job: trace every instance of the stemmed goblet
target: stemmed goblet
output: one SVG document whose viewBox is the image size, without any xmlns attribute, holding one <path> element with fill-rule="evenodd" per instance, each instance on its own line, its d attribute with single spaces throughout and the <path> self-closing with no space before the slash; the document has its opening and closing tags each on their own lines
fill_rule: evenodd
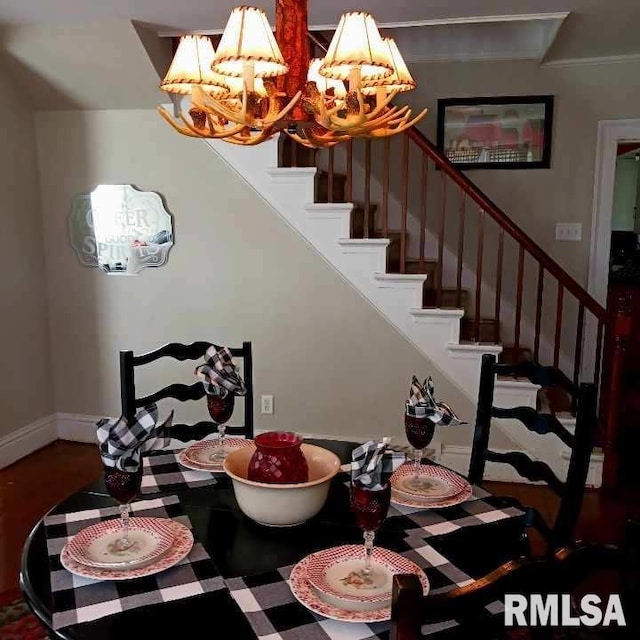
<svg viewBox="0 0 640 640">
<path fill-rule="evenodd" d="M 431 484 L 428 478 L 421 477 L 421 461 L 424 450 L 430 443 L 433 438 L 435 430 L 435 423 L 427 416 L 418 416 L 405 414 L 405 431 L 408 442 L 413 447 L 414 459 L 414 470 L 413 477 L 407 482 L 407 486 L 414 491 L 423 491 L 428 488 Z"/>
<path fill-rule="evenodd" d="M 214 450 L 210 457 L 210 461 L 220 462 L 225 458 L 228 453 L 228 449 L 224 445 L 226 424 L 233 414 L 235 401 L 235 394 L 228 392 L 226 396 L 207 395 L 207 407 L 212 420 L 216 423 L 219 436 Z"/>
<path fill-rule="evenodd" d="M 109 545 L 109 551 L 113 553 L 120 553 L 131 549 L 136 543 L 129 539 L 129 505 L 136 497 L 140 489 L 142 477 L 142 462 L 140 462 L 138 470 L 130 472 L 120 470 L 115 467 L 104 466 L 104 476 L 107 492 L 119 503 L 120 515 L 122 527 L 122 535 Z"/>
<path fill-rule="evenodd" d="M 366 488 L 352 481 L 350 489 L 350 497 L 351 509 L 355 515 L 358 526 L 363 530 L 364 544 L 364 566 L 359 575 L 366 581 L 372 584 L 375 582 L 373 575 L 372 558 L 375 534 L 386 518 L 390 502 L 391 492 L 391 487 L 388 482 L 375 488 Z"/>
</svg>

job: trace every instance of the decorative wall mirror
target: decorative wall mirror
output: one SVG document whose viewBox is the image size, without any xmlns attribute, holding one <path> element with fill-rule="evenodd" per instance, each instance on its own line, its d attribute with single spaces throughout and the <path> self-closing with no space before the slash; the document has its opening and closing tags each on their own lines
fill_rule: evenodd
<svg viewBox="0 0 640 640">
<path fill-rule="evenodd" d="M 165 208 L 161 197 L 155 192 L 140 191 L 129 185 L 100 185 L 89 194 L 81 194 L 74 197 L 68 220 L 71 244 L 81 263 L 86 266 L 97 267 L 109 274 L 137 274 L 144 268 L 161 266 L 167 261 L 169 252 L 173 244 L 173 233 L 172 216 Z"/>
</svg>

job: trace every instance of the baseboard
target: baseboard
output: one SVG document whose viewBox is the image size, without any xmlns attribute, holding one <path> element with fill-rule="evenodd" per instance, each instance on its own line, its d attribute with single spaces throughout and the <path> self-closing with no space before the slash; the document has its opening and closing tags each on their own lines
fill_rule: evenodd
<svg viewBox="0 0 640 640">
<path fill-rule="evenodd" d="M 96 416 L 79 414 L 61 413 L 56 414 L 57 422 L 57 435 L 59 439 L 68 441 L 97 444 L 96 435 L 96 424 L 102 416 Z"/>
<path fill-rule="evenodd" d="M 439 462 L 445 466 L 449 467 L 466 476 L 468 472 L 471 453 L 471 447 L 447 445 L 442 445 L 442 451 Z M 539 482 L 533 483 L 519 475 L 510 465 L 487 462 L 484 477 L 487 481 L 496 481 L 514 483 L 537 484 L 545 484 Z M 602 483 L 602 476 L 603 454 L 595 451 L 591 458 L 586 484 L 590 488 L 599 488 Z M 569 460 L 569 454 L 565 451 L 559 452 L 563 460 L 565 471 L 568 466 Z M 560 479 L 565 479 L 562 475 Z"/>
<path fill-rule="evenodd" d="M 55 441 L 58 437 L 56 415 L 50 415 L 35 421 L 28 425 L 1 438 L 0 439 L 0 469 L 10 465 L 25 456 Z"/>
</svg>

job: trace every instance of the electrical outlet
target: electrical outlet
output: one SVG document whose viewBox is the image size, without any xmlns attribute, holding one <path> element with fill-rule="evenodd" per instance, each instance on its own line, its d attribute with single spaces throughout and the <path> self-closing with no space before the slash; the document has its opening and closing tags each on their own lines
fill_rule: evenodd
<svg viewBox="0 0 640 640">
<path fill-rule="evenodd" d="M 273 395 L 261 395 L 261 414 L 270 415 L 274 414 L 274 402 Z"/>
<path fill-rule="evenodd" d="M 555 239 L 559 241 L 581 241 L 582 237 L 582 223 L 557 223 L 556 228 Z"/>
</svg>

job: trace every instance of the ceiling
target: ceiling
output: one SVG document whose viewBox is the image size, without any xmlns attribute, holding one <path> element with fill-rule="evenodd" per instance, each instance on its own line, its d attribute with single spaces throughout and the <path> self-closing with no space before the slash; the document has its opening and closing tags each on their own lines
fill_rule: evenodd
<svg viewBox="0 0 640 640">
<path fill-rule="evenodd" d="M 312 27 L 335 25 L 340 14 L 346 9 L 359 8 L 371 11 L 380 25 L 398 26 L 398 23 L 487 16 L 502 16 L 516 14 L 533 14 L 553 12 L 571 12 L 547 56 L 546 60 L 567 60 L 640 54 L 640 39 L 637 34 L 640 23 L 640 1 L 634 0 L 520 0 L 516 3 L 511 0 L 396 0 L 359 0 L 356 8 L 342 0 L 309 0 L 309 21 Z M 0 0 L 0 24 L 43 24 L 71 25 L 108 20 L 136 20 L 147 24 L 159 32 L 180 32 L 221 29 L 224 25 L 230 9 L 240 3 L 236 0 L 95 0 L 80 2 L 74 0 Z M 264 8 L 273 17 L 274 0 L 253 3 Z M 460 38 L 461 33 L 453 31 L 454 37 Z"/>
</svg>

